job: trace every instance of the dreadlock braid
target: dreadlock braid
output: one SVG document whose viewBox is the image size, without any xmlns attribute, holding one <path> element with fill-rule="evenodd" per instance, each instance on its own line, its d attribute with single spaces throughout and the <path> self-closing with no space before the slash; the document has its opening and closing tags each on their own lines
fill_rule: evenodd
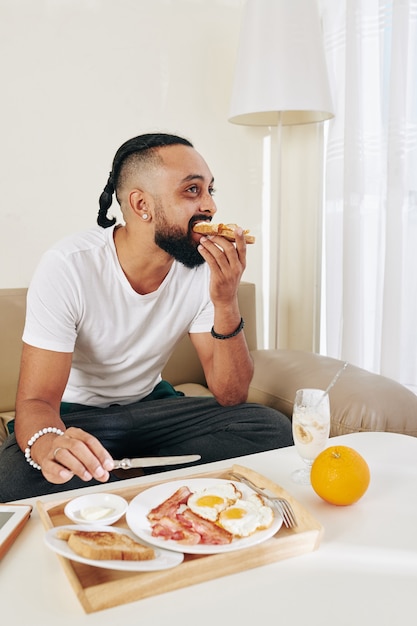
<svg viewBox="0 0 417 626">
<path fill-rule="evenodd" d="M 107 213 L 112 203 L 114 190 L 113 182 L 112 177 L 112 172 L 110 172 L 107 183 L 103 191 L 100 196 L 99 201 L 99 205 L 100 207 L 97 220 L 98 225 L 104 228 L 114 225 L 116 221 L 116 217 L 110 218 L 112 219 L 107 218 Z"/>
<path fill-rule="evenodd" d="M 191 147 L 194 147 L 188 140 L 175 135 L 160 133 L 141 135 L 128 140 L 118 149 L 114 157 L 112 169 L 105 187 L 99 199 L 99 211 L 97 221 L 98 225 L 104 228 L 110 227 L 115 224 L 116 218 L 107 219 L 107 213 L 112 203 L 114 193 L 116 192 L 116 200 L 120 175 L 123 165 L 128 158 L 132 155 L 140 153 L 145 157 L 156 148 L 172 145 L 180 144 Z"/>
</svg>

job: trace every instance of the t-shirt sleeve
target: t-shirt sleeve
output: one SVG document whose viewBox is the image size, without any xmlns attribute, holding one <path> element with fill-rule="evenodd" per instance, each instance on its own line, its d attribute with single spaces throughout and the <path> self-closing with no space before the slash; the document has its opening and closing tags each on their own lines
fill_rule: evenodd
<svg viewBox="0 0 417 626">
<path fill-rule="evenodd" d="M 214 322 L 214 308 L 211 300 L 208 300 L 205 305 L 199 312 L 194 319 L 190 327 L 189 332 L 191 333 L 195 333 L 210 332 Z"/>
<path fill-rule="evenodd" d="M 26 319 L 23 335 L 23 341 L 30 345 L 44 349 L 61 352 L 73 352 L 76 339 L 77 323 L 80 317 L 79 300 L 74 279 L 66 263 L 64 255 L 57 250 L 50 250 L 44 254 L 36 270 L 28 290 Z"/>
</svg>

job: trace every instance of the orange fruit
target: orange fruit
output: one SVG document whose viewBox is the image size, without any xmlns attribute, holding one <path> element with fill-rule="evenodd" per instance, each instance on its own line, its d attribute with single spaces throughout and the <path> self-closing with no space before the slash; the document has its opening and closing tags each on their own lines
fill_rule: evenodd
<svg viewBox="0 0 417 626">
<path fill-rule="evenodd" d="M 336 445 L 328 447 L 317 456 L 313 463 L 311 470 L 311 484 L 315 492 L 324 500 L 335 505 L 351 505 L 360 499 L 367 491 L 370 481 L 370 471 L 367 462 L 357 451 L 347 446 Z"/>
</svg>

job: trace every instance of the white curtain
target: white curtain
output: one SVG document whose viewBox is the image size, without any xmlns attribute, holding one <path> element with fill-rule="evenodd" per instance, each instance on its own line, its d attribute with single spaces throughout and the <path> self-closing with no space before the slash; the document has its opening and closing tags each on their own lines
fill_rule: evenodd
<svg viewBox="0 0 417 626">
<path fill-rule="evenodd" d="M 329 123 L 326 171 L 325 220 L 325 313 L 326 328 L 325 349 L 328 355 L 341 358 L 361 367 L 388 376 L 417 391 L 417 0 L 321 0 L 325 46 L 337 117 Z"/>
</svg>

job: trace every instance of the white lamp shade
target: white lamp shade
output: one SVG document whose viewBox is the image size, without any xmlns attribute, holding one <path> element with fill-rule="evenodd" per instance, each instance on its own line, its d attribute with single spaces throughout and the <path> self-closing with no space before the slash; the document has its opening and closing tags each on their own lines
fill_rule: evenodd
<svg viewBox="0 0 417 626">
<path fill-rule="evenodd" d="M 316 0 L 247 0 L 243 15 L 231 101 L 229 121 L 237 124 L 271 126 L 277 125 L 279 121 L 284 125 L 309 123 L 323 121 L 334 116 L 326 66 L 320 21 Z"/>
</svg>

